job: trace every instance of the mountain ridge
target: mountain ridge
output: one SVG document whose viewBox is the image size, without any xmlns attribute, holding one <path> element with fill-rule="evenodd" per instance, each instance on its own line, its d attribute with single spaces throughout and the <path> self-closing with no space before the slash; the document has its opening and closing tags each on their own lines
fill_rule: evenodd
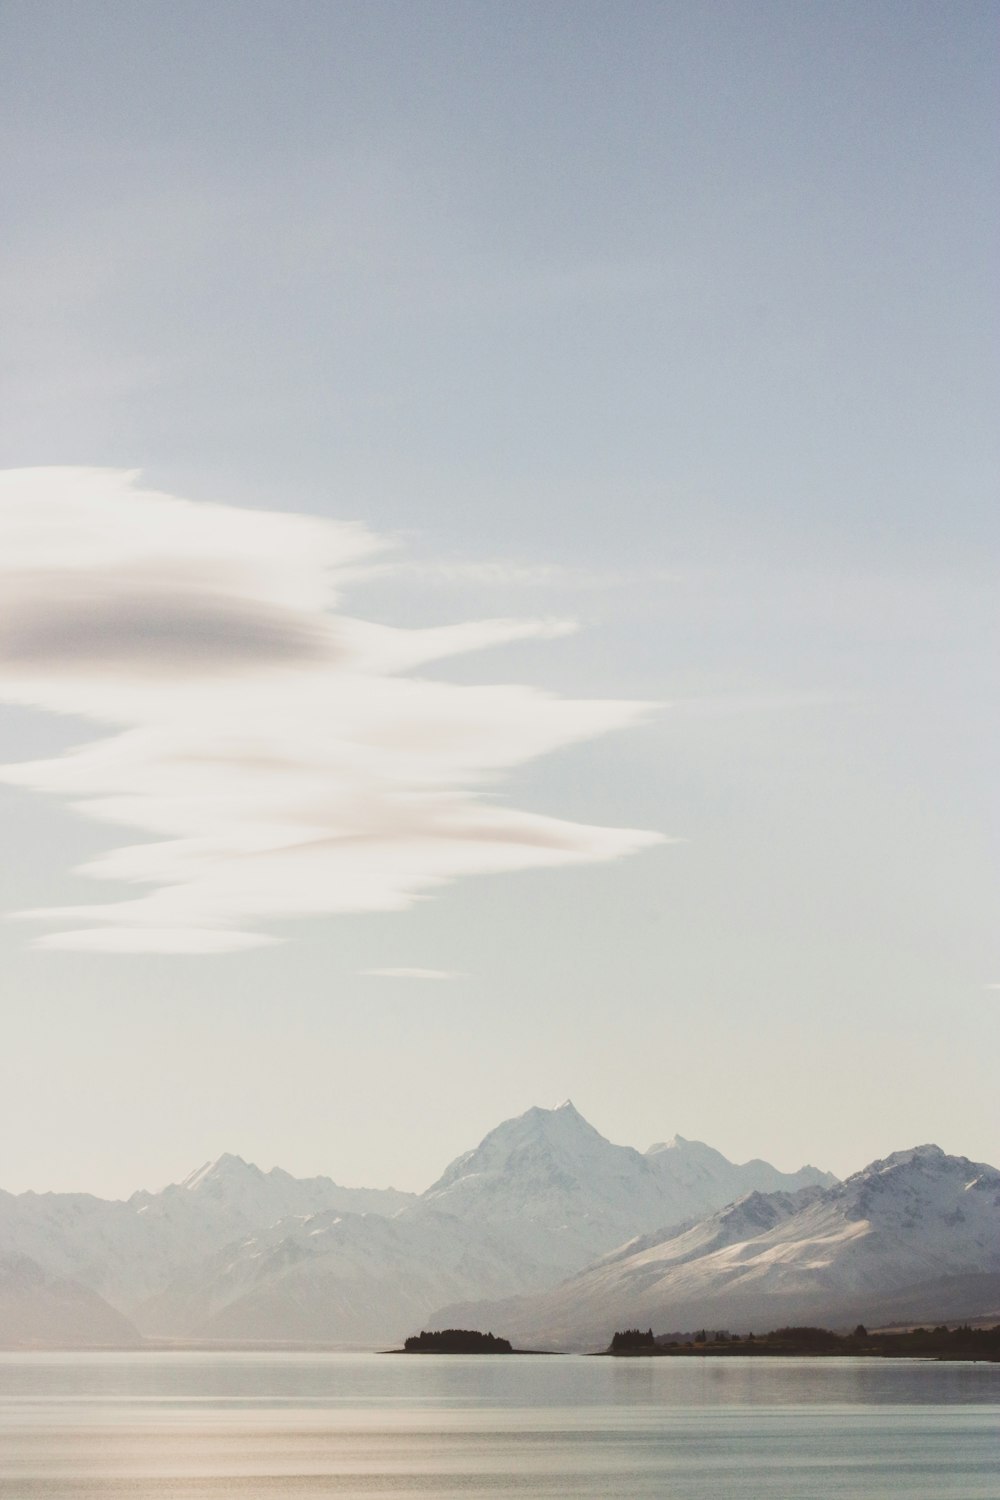
<svg viewBox="0 0 1000 1500">
<path fill-rule="evenodd" d="M 559 1297 L 582 1277 L 629 1282 L 629 1298 L 668 1273 L 694 1297 L 698 1277 L 711 1260 L 730 1285 L 765 1293 L 776 1271 L 733 1247 L 771 1235 L 777 1247 L 786 1221 L 822 1211 L 835 1216 L 838 1241 L 870 1240 L 869 1261 L 901 1251 L 887 1229 L 878 1245 L 861 1225 L 870 1203 L 896 1204 L 895 1236 L 905 1235 L 908 1210 L 904 1179 L 932 1175 L 952 1159 L 931 1145 L 891 1154 L 842 1184 L 813 1167 L 786 1174 L 759 1159 L 734 1164 L 709 1145 L 677 1135 L 642 1151 L 610 1142 L 567 1101 L 552 1110 L 536 1106 L 493 1127 L 474 1148 L 457 1156 L 421 1196 L 388 1189 L 342 1189 L 329 1177 L 297 1178 L 278 1166 L 267 1170 L 227 1152 L 156 1193 L 139 1190 L 126 1200 L 105 1201 L 90 1195 L 0 1194 L 0 1252 L 27 1255 L 50 1277 L 71 1281 L 97 1295 L 148 1337 L 321 1338 L 324 1342 L 377 1343 L 401 1338 L 442 1308 L 516 1302 L 526 1318 L 531 1299 Z M 949 1259 L 946 1249 L 976 1227 L 955 1201 L 939 1224 L 939 1253 L 917 1256 L 909 1270 L 929 1285 L 955 1274 L 993 1274 L 986 1239 L 975 1255 Z M 960 1169 L 985 1181 L 995 1169 L 974 1163 Z M 798 1258 L 785 1247 L 789 1277 Z M 831 1238 L 818 1224 L 813 1239 Z"/>
<path fill-rule="evenodd" d="M 550 1341 L 581 1348 L 603 1343 L 615 1327 L 747 1327 L 804 1322 L 836 1326 L 903 1315 L 925 1318 L 1000 1314 L 1000 1170 L 947 1153 L 930 1144 L 890 1154 L 829 1188 L 812 1187 L 791 1195 L 752 1193 L 705 1219 L 645 1236 L 551 1289 L 488 1309 L 519 1342 Z M 437 1316 L 457 1319 L 487 1312 L 467 1305 L 438 1310 Z"/>
<path fill-rule="evenodd" d="M 537 1106 L 499 1124 L 474 1148 L 455 1158 L 420 1198 L 392 1217 L 390 1225 L 358 1223 L 352 1216 L 279 1223 L 267 1230 L 267 1256 L 257 1236 L 227 1250 L 225 1255 L 183 1274 L 172 1287 L 134 1311 L 140 1326 L 158 1334 L 194 1325 L 205 1336 L 271 1337 L 299 1326 L 303 1306 L 312 1309 L 307 1323 L 330 1338 L 398 1340 L 407 1325 L 390 1321 L 407 1313 L 422 1322 L 445 1285 L 489 1284 L 509 1295 L 550 1286 L 642 1229 L 696 1206 L 721 1203 L 729 1196 L 733 1172 L 741 1183 L 746 1173 L 706 1147 L 719 1166 L 708 1172 L 702 1159 L 690 1160 L 688 1173 L 667 1172 L 633 1148 L 611 1144 L 567 1101 L 553 1110 Z M 766 1180 L 799 1181 L 764 1164 Z M 419 1289 L 423 1302 L 402 1293 L 406 1283 Z M 465 1246 L 460 1266 L 455 1264 L 455 1246 Z M 366 1258 L 362 1276 L 358 1262 L 362 1249 Z M 369 1309 L 360 1323 L 357 1307 Z"/>
</svg>

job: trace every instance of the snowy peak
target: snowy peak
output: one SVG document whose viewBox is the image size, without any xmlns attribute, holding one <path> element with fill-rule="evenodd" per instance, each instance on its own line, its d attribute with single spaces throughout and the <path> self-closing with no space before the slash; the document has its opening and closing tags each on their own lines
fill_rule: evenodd
<svg viewBox="0 0 1000 1500">
<path fill-rule="evenodd" d="M 936 1145 L 927 1144 L 897 1152 L 873 1162 L 828 1192 L 829 1199 L 847 1221 L 865 1220 L 878 1230 L 903 1234 L 917 1229 L 928 1235 L 935 1224 L 956 1225 L 1000 1209 L 1000 1171 L 987 1164 L 948 1155 Z M 997 1247 L 1000 1262 L 1000 1242 Z"/>
<path fill-rule="evenodd" d="M 224 1191 L 227 1185 L 249 1180 L 258 1181 L 265 1176 L 260 1168 L 237 1155 L 225 1153 L 212 1162 L 208 1162 L 193 1171 L 177 1185 L 189 1192 L 204 1191 L 212 1193 Z"/>
<path fill-rule="evenodd" d="M 874 1161 L 847 1180 L 862 1179 L 870 1180 L 879 1177 L 890 1176 L 911 1167 L 932 1171 L 941 1169 L 952 1171 L 955 1165 L 968 1159 L 949 1157 L 938 1145 L 929 1143 L 892 1153 L 884 1159 Z"/>
<path fill-rule="evenodd" d="M 533 1106 L 522 1114 L 503 1122 L 487 1134 L 476 1148 L 456 1158 L 424 1195 L 425 1201 L 435 1199 L 464 1180 L 494 1178 L 513 1169 L 538 1169 L 543 1161 L 559 1159 L 565 1168 L 572 1164 L 584 1170 L 604 1149 L 638 1155 L 629 1148 L 615 1147 L 581 1116 L 569 1100 L 554 1110 Z"/>
<path fill-rule="evenodd" d="M 722 1153 L 700 1141 L 688 1140 L 678 1134 L 666 1142 L 656 1143 L 648 1148 L 645 1155 L 656 1164 L 659 1169 L 673 1173 L 717 1173 L 720 1169 L 733 1170 L 735 1165 L 725 1158 Z"/>
<path fill-rule="evenodd" d="M 973 1179 L 1000 1180 L 1000 1173 L 988 1164 L 974 1162 L 967 1158 L 949 1155 L 936 1145 L 926 1144 L 893 1153 L 884 1159 L 876 1160 L 848 1178 L 839 1187 L 840 1194 L 848 1197 L 863 1191 L 891 1194 L 902 1186 L 921 1185 L 926 1192 L 936 1185 L 969 1184 Z"/>
<path fill-rule="evenodd" d="M 278 1166 L 267 1171 L 237 1155 L 228 1153 L 194 1170 L 178 1184 L 169 1185 L 161 1194 L 135 1193 L 129 1202 L 154 1213 L 167 1204 L 186 1212 L 194 1204 L 214 1207 L 247 1223 L 263 1224 L 292 1215 L 318 1212 L 334 1208 L 355 1212 L 393 1213 L 415 1201 L 417 1195 L 389 1189 L 343 1188 L 328 1177 L 297 1178 Z"/>
<path fill-rule="evenodd" d="M 532 1108 L 494 1128 L 475 1148 L 455 1160 L 421 1200 L 436 1210 L 507 1233 L 534 1259 L 564 1273 L 601 1257 L 629 1240 L 662 1226 L 701 1218 L 750 1191 L 794 1191 L 818 1180 L 824 1184 L 832 1179 L 817 1173 L 783 1174 L 763 1161 L 736 1166 L 708 1145 L 678 1137 L 644 1154 L 606 1139 L 567 1101 L 556 1109 Z"/>
<path fill-rule="evenodd" d="M 775 1192 L 794 1192 L 806 1186 L 827 1187 L 837 1181 L 832 1175 L 807 1166 L 794 1173 L 784 1173 L 758 1158 L 741 1164 L 732 1163 L 718 1151 L 703 1142 L 688 1140 L 676 1134 L 670 1141 L 655 1144 L 648 1149 L 644 1157 L 660 1176 L 665 1188 L 682 1211 L 677 1218 L 705 1214 L 752 1191 Z"/>
<path fill-rule="evenodd" d="M 561 1272 L 580 1266 L 639 1231 L 661 1221 L 665 1202 L 656 1173 L 642 1156 L 632 1148 L 612 1144 L 581 1116 L 569 1100 L 556 1109 L 533 1108 L 491 1130 L 475 1149 L 456 1159 L 420 1200 L 428 1207 L 508 1234 L 530 1258 Z"/>
<path fill-rule="evenodd" d="M 669 1141 L 653 1143 L 647 1150 L 646 1155 L 654 1155 L 661 1152 L 674 1150 L 681 1151 L 693 1147 L 703 1147 L 707 1150 L 713 1149 L 704 1147 L 704 1143 L 690 1141 L 676 1133 Z"/>
<path fill-rule="evenodd" d="M 569 1101 L 555 1110 L 535 1106 L 518 1116 L 503 1122 L 487 1134 L 476 1148 L 458 1157 L 424 1195 L 425 1200 L 435 1199 L 460 1183 L 496 1179 L 508 1173 L 542 1174 L 556 1162 L 565 1171 L 586 1172 L 594 1169 L 611 1154 L 615 1160 L 642 1160 L 632 1148 L 614 1146 L 581 1116 Z"/>
<path fill-rule="evenodd" d="M 793 1190 L 792 1185 L 832 1185 L 837 1180 L 833 1174 L 807 1164 L 793 1173 L 782 1173 L 758 1157 L 741 1164 L 732 1163 L 720 1152 L 701 1141 L 687 1139 L 680 1135 L 674 1135 L 669 1141 L 653 1143 L 644 1153 L 663 1170 L 674 1172 L 717 1172 L 723 1170 L 740 1175 L 746 1179 L 753 1177 L 782 1179 L 784 1185 Z M 780 1190 L 776 1181 L 773 1190 Z"/>
</svg>

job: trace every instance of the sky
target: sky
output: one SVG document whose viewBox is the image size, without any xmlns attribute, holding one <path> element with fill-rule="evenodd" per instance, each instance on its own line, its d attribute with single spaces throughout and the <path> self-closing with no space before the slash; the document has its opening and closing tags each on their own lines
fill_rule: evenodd
<svg viewBox="0 0 1000 1500">
<path fill-rule="evenodd" d="M 997 394 L 997 10 L 987 3 L 787 3 L 419 0 L 3 1 L 0 478 L 0 999 L 0 1188 L 126 1193 L 161 1186 L 222 1152 L 346 1183 L 421 1189 L 503 1118 L 568 1097 L 609 1138 L 642 1148 L 677 1133 L 790 1170 L 807 1161 L 842 1174 L 919 1141 L 1000 1163 L 995 1061 L 1000 1052 Z"/>
</svg>

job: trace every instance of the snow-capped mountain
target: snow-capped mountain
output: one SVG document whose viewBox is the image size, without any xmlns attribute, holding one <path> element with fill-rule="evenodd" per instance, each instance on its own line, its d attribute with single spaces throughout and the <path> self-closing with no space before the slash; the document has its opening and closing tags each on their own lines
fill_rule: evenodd
<svg viewBox="0 0 1000 1500">
<path fill-rule="evenodd" d="M 374 1213 L 388 1216 L 416 1201 L 418 1195 L 393 1188 L 380 1189 L 343 1187 L 327 1177 L 296 1178 L 277 1166 L 266 1172 L 236 1155 L 226 1154 L 189 1174 L 180 1184 L 168 1186 L 159 1194 L 135 1193 L 129 1201 L 141 1208 L 147 1204 L 163 1207 L 185 1200 L 211 1201 L 224 1207 L 231 1214 L 240 1214 L 249 1221 L 258 1222 L 264 1217 L 275 1219 L 295 1214 L 320 1212 L 335 1209 L 351 1213 Z"/>
<path fill-rule="evenodd" d="M 830 1186 L 836 1181 L 834 1175 L 807 1165 L 793 1173 L 784 1173 L 759 1158 L 742 1164 L 731 1163 L 719 1152 L 704 1143 L 675 1136 L 669 1142 L 653 1144 L 645 1154 L 669 1186 L 674 1203 L 687 1203 L 686 1216 L 709 1212 L 719 1204 L 731 1202 L 749 1192 L 793 1192 L 802 1187 L 817 1185 Z"/>
<path fill-rule="evenodd" d="M 277 1167 L 268 1173 L 234 1155 L 224 1155 L 157 1193 L 138 1191 L 125 1201 L 107 1201 L 86 1194 L 26 1193 L 16 1196 L 0 1191 L 0 1251 L 28 1256 L 57 1276 L 71 1279 L 99 1292 L 113 1306 L 126 1313 L 166 1287 L 183 1267 L 201 1261 L 249 1233 L 291 1216 L 333 1211 L 391 1214 L 415 1200 L 415 1196 L 395 1190 L 347 1189 L 324 1177 L 296 1179 Z"/>
<path fill-rule="evenodd" d="M 476 1148 L 455 1160 L 421 1200 L 468 1223 L 486 1225 L 515 1236 L 519 1247 L 536 1261 L 564 1272 L 577 1269 L 635 1234 L 709 1212 L 752 1188 L 793 1190 L 809 1183 L 831 1184 L 833 1176 L 808 1167 L 786 1175 L 763 1161 L 737 1166 L 708 1146 L 678 1137 L 645 1153 L 609 1142 L 567 1101 L 556 1109 L 533 1108 L 495 1128 Z"/>
<path fill-rule="evenodd" d="M 443 1309 L 441 1317 L 484 1317 L 521 1342 L 553 1342 L 562 1347 L 601 1346 L 616 1327 L 642 1326 L 664 1331 L 702 1326 L 763 1329 L 793 1322 L 836 1324 L 910 1317 L 918 1319 L 1000 1314 L 1000 1171 L 927 1145 L 893 1154 L 828 1189 L 807 1188 L 795 1194 L 751 1194 L 700 1223 L 638 1240 L 550 1291 L 498 1306 Z"/>
<path fill-rule="evenodd" d="M 349 1342 L 382 1342 L 404 1337 L 446 1298 L 496 1296 L 548 1287 L 639 1230 L 679 1217 L 691 1204 L 716 1206 L 747 1171 L 696 1142 L 670 1150 L 671 1173 L 664 1172 L 658 1160 L 605 1140 L 568 1101 L 557 1109 L 535 1108 L 498 1126 L 473 1150 L 458 1158 L 421 1198 L 389 1221 L 332 1213 L 289 1217 L 183 1272 L 160 1294 L 131 1310 L 141 1329 L 150 1334 L 250 1339 L 307 1338 Z M 762 1162 L 767 1181 L 787 1179 Z"/>
<path fill-rule="evenodd" d="M 494 1297 L 546 1288 L 634 1236 L 717 1208 L 740 1190 L 831 1180 L 811 1167 L 787 1175 L 760 1161 L 737 1166 L 707 1146 L 678 1138 L 645 1154 L 606 1140 L 568 1102 L 556 1109 L 534 1109 L 495 1128 L 475 1149 L 458 1158 L 421 1198 L 391 1190 L 343 1189 L 328 1178 L 297 1179 L 277 1168 L 267 1173 L 237 1156 L 225 1155 L 158 1193 L 138 1192 L 125 1202 L 107 1202 L 84 1194 L 0 1194 L 0 1251 L 28 1256 L 50 1275 L 90 1289 L 152 1336 L 373 1342 L 401 1338 L 446 1300 Z"/>
</svg>

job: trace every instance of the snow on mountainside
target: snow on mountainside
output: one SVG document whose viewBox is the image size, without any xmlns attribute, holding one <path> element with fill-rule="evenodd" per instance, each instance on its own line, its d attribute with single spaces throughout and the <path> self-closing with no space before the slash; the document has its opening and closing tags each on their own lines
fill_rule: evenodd
<svg viewBox="0 0 1000 1500">
<path fill-rule="evenodd" d="M 419 1327 L 429 1311 L 443 1301 L 483 1294 L 501 1296 L 538 1281 L 538 1268 L 517 1254 L 510 1242 L 421 1206 L 403 1211 L 393 1218 L 326 1213 L 278 1222 L 178 1278 L 168 1290 L 136 1311 L 136 1321 L 146 1334 L 182 1334 L 199 1338 L 255 1341 L 288 1340 L 371 1344 L 397 1342 Z"/>
<path fill-rule="evenodd" d="M 138 1191 L 126 1201 L 106 1201 L 85 1194 L 27 1193 L 16 1196 L 0 1192 L 0 1250 L 30 1256 L 54 1275 L 71 1278 L 97 1291 L 115 1307 L 126 1313 L 168 1285 L 183 1267 L 202 1260 L 251 1231 L 292 1215 L 338 1210 L 391 1214 L 415 1200 L 415 1195 L 389 1190 L 345 1189 L 327 1178 L 295 1179 L 277 1167 L 268 1173 L 234 1155 L 225 1155 L 158 1193 Z"/>
<path fill-rule="evenodd" d="M 181 1274 L 161 1293 L 133 1311 L 140 1327 L 148 1333 L 252 1339 L 293 1338 L 378 1342 L 412 1333 L 448 1295 L 479 1298 L 545 1288 L 639 1231 L 678 1217 L 693 1204 L 716 1206 L 745 1172 L 704 1146 L 671 1152 L 672 1174 L 636 1151 L 609 1143 L 568 1102 L 554 1110 L 534 1108 L 494 1129 L 475 1149 L 458 1158 L 416 1204 L 386 1223 L 350 1215 L 291 1217 Z M 762 1164 L 771 1179 L 797 1181 Z M 685 1162 L 693 1187 L 678 1183 Z"/>
<path fill-rule="evenodd" d="M 230 1212 L 238 1212 L 249 1222 L 259 1222 L 263 1218 L 276 1219 L 294 1214 L 338 1209 L 347 1212 L 391 1215 L 416 1201 L 417 1195 L 393 1189 L 345 1188 L 326 1177 L 296 1178 L 277 1166 L 267 1172 L 235 1155 L 225 1154 L 193 1172 L 179 1184 L 169 1186 L 159 1194 L 135 1193 L 129 1201 L 136 1205 L 178 1202 L 186 1197 L 225 1205 Z"/>
<path fill-rule="evenodd" d="M 421 1200 L 470 1223 L 489 1225 L 514 1235 L 520 1248 L 532 1258 L 564 1271 L 576 1269 L 636 1234 L 711 1211 L 754 1187 L 794 1189 L 811 1181 L 832 1182 L 833 1178 L 808 1167 L 795 1174 L 783 1174 L 764 1162 L 735 1166 L 709 1147 L 677 1137 L 669 1146 L 657 1146 L 646 1154 L 609 1142 L 567 1101 L 556 1109 L 533 1108 L 491 1131 L 476 1149 L 457 1158 Z"/>
<path fill-rule="evenodd" d="M 689 1221 L 668 1231 L 666 1238 L 663 1229 L 630 1241 L 604 1257 L 598 1264 L 613 1276 L 648 1284 L 652 1268 L 696 1260 L 726 1245 L 754 1237 L 776 1226 L 816 1201 L 824 1190 L 818 1186 L 802 1188 L 792 1193 L 776 1192 L 772 1193 L 752 1192 L 727 1205 L 705 1219 Z"/>
<path fill-rule="evenodd" d="M 494 1297 L 545 1288 L 637 1235 L 712 1211 L 748 1187 L 794 1187 L 825 1176 L 810 1168 L 786 1175 L 760 1161 L 737 1166 L 703 1144 L 676 1139 L 645 1154 L 607 1141 L 568 1102 L 557 1109 L 533 1109 L 496 1127 L 476 1148 L 457 1159 L 421 1198 L 389 1190 L 344 1189 L 327 1178 L 297 1179 L 278 1168 L 265 1172 L 237 1156 L 225 1155 L 158 1193 L 138 1192 L 125 1202 L 108 1202 L 83 1194 L 0 1194 L 0 1251 L 28 1256 L 52 1275 L 90 1288 L 152 1335 L 376 1341 L 410 1332 L 446 1299 Z"/>
<path fill-rule="evenodd" d="M 845 1181 L 825 1190 L 807 1189 L 796 1194 L 753 1194 L 698 1224 L 661 1236 L 648 1236 L 549 1291 L 487 1311 L 515 1339 L 581 1347 L 606 1343 L 615 1327 L 638 1326 L 666 1330 L 703 1325 L 765 1328 L 788 1322 L 867 1323 L 885 1316 L 937 1317 L 991 1314 L 1000 1285 L 1000 1172 L 987 1165 L 944 1154 L 937 1146 L 921 1146 L 875 1162 Z M 445 1309 L 449 1316 L 485 1316 L 486 1307 Z"/>
<path fill-rule="evenodd" d="M 731 1163 L 721 1153 L 704 1143 L 675 1136 L 670 1142 L 653 1144 L 645 1153 L 675 1192 L 679 1201 L 682 1194 L 691 1202 L 691 1212 L 707 1210 L 723 1202 L 730 1202 L 750 1191 L 769 1192 L 795 1191 L 799 1188 L 813 1185 L 830 1186 L 837 1181 L 834 1175 L 807 1165 L 793 1173 L 783 1173 L 759 1158 L 742 1164 Z"/>
</svg>

